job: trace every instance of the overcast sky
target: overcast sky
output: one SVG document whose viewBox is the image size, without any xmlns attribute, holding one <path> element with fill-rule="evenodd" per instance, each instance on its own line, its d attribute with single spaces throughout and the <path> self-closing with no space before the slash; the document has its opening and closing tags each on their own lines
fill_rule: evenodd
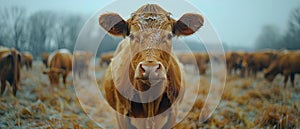
<svg viewBox="0 0 300 129">
<path fill-rule="evenodd" d="M 291 11 L 296 8 L 300 6 L 300 0 L 186 0 L 195 6 L 200 9 L 204 16 L 208 18 L 215 28 L 222 40 L 229 45 L 253 46 L 254 43 L 257 37 L 261 32 L 261 28 L 265 25 L 274 25 L 278 27 L 281 33 L 285 32 L 287 27 L 287 22 Z M 114 1 L 110 0 L 0 0 L 0 8 L 8 7 L 13 6 L 20 6 L 26 8 L 29 13 L 31 13 L 40 10 L 52 10 L 58 12 L 65 12 L 78 13 L 90 16 L 103 7 L 108 5 Z M 128 5 L 124 5 L 125 8 L 130 8 L 130 2 Z"/>
</svg>

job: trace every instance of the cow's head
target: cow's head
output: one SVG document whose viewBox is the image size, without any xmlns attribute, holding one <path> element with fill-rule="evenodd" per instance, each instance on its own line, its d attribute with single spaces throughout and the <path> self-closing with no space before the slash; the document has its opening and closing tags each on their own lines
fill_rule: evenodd
<svg viewBox="0 0 300 129">
<path fill-rule="evenodd" d="M 279 69 L 276 68 L 276 62 L 275 62 L 271 64 L 268 68 L 263 70 L 264 76 L 264 77 L 267 81 L 272 82 L 275 78 L 278 73 L 279 73 Z"/>
<path fill-rule="evenodd" d="M 56 68 L 49 68 L 51 69 L 44 70 L 43 73 L 44 74 L 48 75 L 49 81 L 50 79 L 50 84 L 53 85 L 57 85 L 59 84 L 59 80 L 60 74 L 64 74 L 65 72 L 65 70 Z"/>
<path fill-rule="evenodd" d="M 99 17 L 99 24 L 110 34 L 116 36 L 122 36 L 127 37 L 130 43 L 131 53 L 127 53 L 132 55 L 130 71 L 134 72 L 133 73 L 130 78 L 137 80 L 142 83 L 149 83 L 149 81 L 153 81 L 153 83 L 160 82 L 160 80 L 168 80 L 171 71 L 172 72 L 179 69 L 171 68 L 170 64 L 176 63 L 175 59 L 172 56 L 172 38 L 175 36 L 184 36 L 193 34 L 195 32 L 203 25 L 204 21 L 202 15 L 189 13 L 185 14 L 177 21 L 171 18 L 169 13 L 165 11 L 157 5 L 148 4 L 142 7 L 132 14 L 131 18 L 126 21 L 119 15 L 115 13 L 108 13 L 104 14 Z M 141 90 L 146 90 L 150 87 L 145 87 L 145 89 L 138 89 Z"/>
</svg>

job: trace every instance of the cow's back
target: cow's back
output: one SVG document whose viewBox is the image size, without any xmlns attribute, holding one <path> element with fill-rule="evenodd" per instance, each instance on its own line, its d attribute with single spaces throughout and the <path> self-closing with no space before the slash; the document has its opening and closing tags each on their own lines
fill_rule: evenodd
<svg viewBox="0 0 300 129">
<path fill-rule="evenodd" d="M 4 86 L 1 85 L 1 87 L 5 87 L 5 81 L 8 81 L 13 88 L 13 94 L 16 95 L 17 89 L 18 83 L 19 85 L 20 77 L 21 60 L 21 56 L 20 53 L 16 50 L 15 49 L 1 48 L 0 51 L 0 78 L 1 82 Z"/>
<path fill-rule="evenodd" d="M 72 67 L 72 56 L 70 52 L 65 50 L 63 51 L 59 50 L 59 51 L 53 53 L 49 55 L 48 61 L 48 65 L 50 68 L 54 68 L 63 69 L 69 71 L 71 71 Z"/>
<path fill-rule="evenodd" d="M 291 52 L 289 53 L 288 53 L 280 57 L 280 60 L 279 58 L 278 62 L 281 67 L 281 69 L 287 70 L 292 72 L 299 73 L 300 73 L 300 52 Z"/>
</svg>

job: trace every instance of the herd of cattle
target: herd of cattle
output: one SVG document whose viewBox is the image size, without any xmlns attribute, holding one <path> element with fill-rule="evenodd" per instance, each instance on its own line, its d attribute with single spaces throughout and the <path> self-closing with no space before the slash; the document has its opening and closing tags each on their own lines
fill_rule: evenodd
<svg viewBox="0 0 300 129">
<path fill-rule="evenodd" d="M 284 85 L 285 87 L 289 77 L 293 86 L 295 86 L 295 74 L 300 74 L 300 51 L 293 51 L 283 50 L 279 51 L 273 50 L 266 50 L 264 51 L 250 52 L 234 51 L 225 53 L 228 74 L 231 75 L 236 74 L 242 77 L 247 77 L 252 76 L 256 78 L 258 72 L 263 72 L 265 79 L 271 82 L 273 81 L 277 74 L 282 74 L 284 77 Z M 20 77 L 20 69 L 23 65 L 27 69 L 31 69 L 33 61 L 33 55 L 29 52 L 25 52 L 21 53 L 14 49 L 10 49 L 5 47 L 0 47 L 0 68 L 1 90 L 1 94 L 5 91 L 6 80 L 14 89 L 14 95 L 16 92 Z M 64 85 L 66 84 L 65 79 L 72 69 L 72 55 L 67 49 L 61 49 L 50 54 L 48 53 L 42 53 L 41 56 L 42 61 L 46 68 L 42 73 L 49 75 L 49 79 L 52 85 L 58 85 L 59 74 L 63 74 L 63 81 Z M 209 63 L 210 59 L 208 53 L 194 52 L 192 57 L 190 54 L 183 53 L 177 54 L 179 61 L 184 65 L 192 65 L 198 68 L 200 74 L 205 74 L 209 68 Z M 88 70 L 93 53 L 80 51 L 73 54 L 76 61 L 73 68 L 75 75 L 82 76 Z M 105 67 L 109 65 L 114 55 L 114 52 L 109 52 L 101 54 L 99 64 L 101 67 Z"/>
<path fill-rule="evenodd" d="M 284 77 L 284 87 L 286 87 L 287 82 L 290 76 L 290 79 L 293 87 L 295 87 L 295 74 L 299 74 L 300 72 L 300 51 L 294 50 L 296 51 L 291 51 L 283 50 L 279 51 L 271 50 L 264 50 L 266 51 L 252 52 L 247 53 L 243 52 L 230 52 L 226 53 L 227 69 L 229 74 L 233 74 L 237 71 L 239 70 L 242 77 L 254 76 L 255 77 L 257 76 L 257 72 L 263 72 L 264 74 L 264 78 L 268 81 L 272 82 L 276 76 L 278 74 L 282 74 Z"/>
<path fill-rule="evenodd" d="M 279 51 L 273 50 L 264 50 L 266 51 L 248 52 L 234 51 L 225 53 L 228 74 L 231 75 L 235 74 L 244 77 L 248 77 L 252 76 L 256 78 L 258 72 L 263 72 L 266 80 L 272 82 L 278 73 L 284 75 L 284 88 L 289 78 L 290 78 L 293 88 L 295 85 L 295 74 L 300 74 L 300 51 L 293 51 L 283 50 Z M 63 84 L 66 85 L 66 78 L 71 71 L 74 71 L 75 75 L 81 76 L 87 73 L 90 63 L 92 57 L 92 53 L 80 51 L 73 54 L 75 60 L 73 69 L 72 68 L 72 53 L 65 49 L 60 49 L 50 54 L 48 53 L 42 53 L 41 56 L 42 61 L 46 69 L 42 72 L 48 75 L 51 85 L 59 85 L 59 75 L 61 74 L 63 78 Z M 18 84 L 20 80 L 20 71 L 23 66 L 28 70 L 32 68 L 33 56 L 30 52 L 23 52 L 21 53 L 14 49 L 10 49 L 5 47 L 0 47 L 0 68 L 1 90 L 1 96 L 6 88 L 6 81 L 12 86 L 14 95 L 16 95 Z M 190 54 L 183 53 L 177 54 L 179 61 L 184 65 L 192 65 L 198 68 L 200 74 L 205 74 L 209 68 L 209 63 L 210 59 L 207 53 L 194 52 L 192 57 Z M 114 55 L 114 52 L 101 53 L 99 65 L 102 67 L 107 67 L 110 63 Z"/>
<path fill-rule="evenodd" d="M 92 55 L 92 53 L 88 52 L 79 51 L 74 53 L 75 63 L 73 60 L 72 54 L 69 50 L 65 49 L 60 49 L 51 53 L 42 53 L 41 56 L 42 61 L 45 66 L 45 68 L 42 73 L 48 75 L 49 81 L 52 86 L 57 86 L 61 83 L 59 81 L 61 75 L 62 77 L 64 86 L 66 86 L 66 79 L 69 74 L 73 70 L 75 75 L 82 76 L 88 69 Z M 28 70 L 32 70 L 33 56 L 30 52 L 20 52 L 13 48 L 9 48 L 0 46 L 0 72 L 1 88 L 1 92 L 0 97 L 5 92 L 7 81 L 13 89 L 13 94 L 16 96 L 17 91 L 20 80 L 22 66 Z M 74 67 L 73 65 L 74 62 Z"/>
<path fill-rule="evenodd" d="M 295 51 L 282 50 L 278 51 L 274 50 L 264 50 L 262 51 L 249 52 L 235 51 L 231 51 L 225 53 L 227 71 L 229 75 L 234 75 L 234 74 L 238 75 L 242 77 L 248 77 L 252 76 L 256 78 L 258 72 L 263 72 L 265 79 L 271 82 L 273 81 L 277 74 L 282 74 L 284 77 L 285 86 L 290 76 L 292 86 L 295 86 L 294 82 L 295 74 L 300 74 L 300 51 L 294 50 Z M 207 53 L 199 52 L 193 52 L 191 57 L 191 53 L 181 53 L 177 54 L 179 61 L 184 65 L 190 65 L 195 67 L 199 70 L 199 74 L 205 75 L 210 65 L 210 58 Z M 109 64 L 113 55 L 112 51 L 107 53 L 103 53 L 100 57 L 100 66 L 107 65 Z"/>
</svg>

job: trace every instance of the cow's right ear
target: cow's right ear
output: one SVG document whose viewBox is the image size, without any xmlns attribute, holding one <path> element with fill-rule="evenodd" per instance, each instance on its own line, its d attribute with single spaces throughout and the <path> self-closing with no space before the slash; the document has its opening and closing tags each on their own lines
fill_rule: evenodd
<svg viewBox="0 0 300 129">
<path fill-rule="evenodd" d="M 129 27 L 128 23 L 124 20 L 123 19 L 119 14 L 113 13 L 108 13 L 100 15 L 99 20 L 99 25 L 105 29 L 109 34 L 116 36 L 122 36 L 124 37 L 129 35 Z"/>
<path fill-rule="evenodd" d="M 180 18 L 180 19 L 174 23 L 172 31 L 176 36 L 181 36 L 179 35 L 185 36 L 190 35 L 196 32 L 199 28 L 203 26 L 204 22 L 204 20 L 203 16 L 199 14 L 187 13 Z"/>
</svg>

